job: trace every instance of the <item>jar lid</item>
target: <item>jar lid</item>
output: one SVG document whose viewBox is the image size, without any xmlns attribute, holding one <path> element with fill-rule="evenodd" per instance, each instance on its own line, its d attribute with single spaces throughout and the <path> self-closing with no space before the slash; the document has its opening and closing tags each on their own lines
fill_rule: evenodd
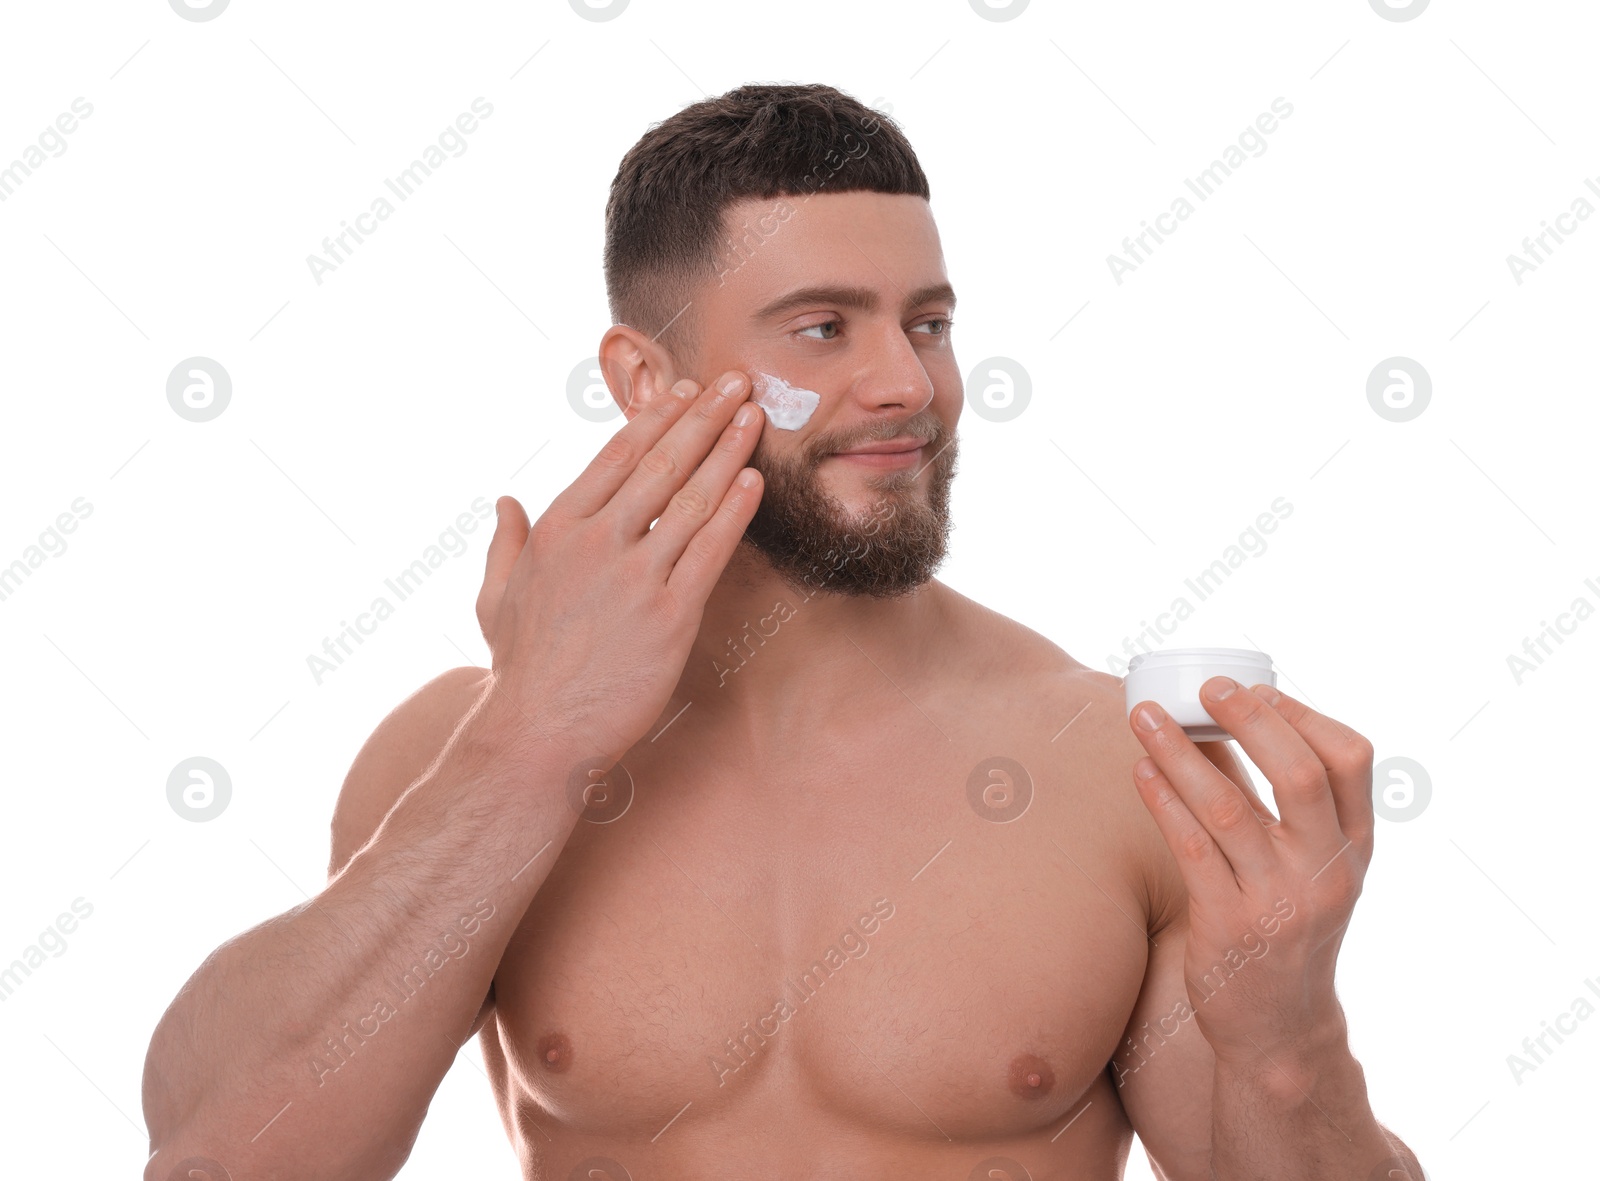
<svg viewBox="0 0 1600 1181">
<path fill-rule="evenodd" d="M 1201 664 L 1235 664 L 1257 666 L 1264 665 L 1270 667 L 1271 659 L 1268 654 L 1254 650 L 1233 648 L 1211 647 L 1205 648 L 1172 649 L 1134 655 L 1129 661 L 1128 673 L 1143 667 L 1168 667 Z"/>
</svg>

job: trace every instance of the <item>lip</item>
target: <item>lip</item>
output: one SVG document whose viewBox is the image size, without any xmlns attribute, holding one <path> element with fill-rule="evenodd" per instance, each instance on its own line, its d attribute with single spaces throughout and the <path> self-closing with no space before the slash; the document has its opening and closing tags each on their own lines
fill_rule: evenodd
<svg viewBox="0 0 1600 1181">
<path fill-rule="evenodd" d="M 922 457 L 922 451 L 928 443 L 924 439 L 907 436 L 899 438 L 887 438 L 876 443 L 867 443 L 847 451 L 835 451 L 829 459 L 846 459 L 873 467 L 897 467 L 908 466 Z"/>
<path fill-rule="evenodd" d="M 921 439 L 907 438 L 878 442 L 848 451 L 833 454 L 830 458 L 849 461 L 861 466 L 883 469 L 915 466 L 919 462 L 926 443 Z"/>
</svg>

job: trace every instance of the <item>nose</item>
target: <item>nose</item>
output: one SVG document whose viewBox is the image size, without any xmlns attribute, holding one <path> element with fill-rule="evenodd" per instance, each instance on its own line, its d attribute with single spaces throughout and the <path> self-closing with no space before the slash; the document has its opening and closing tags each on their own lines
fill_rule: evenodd
<svg viewBox="0 0 1600 1181">
<path fill-rule="evenodd" d="M 865 367 L 854 384 L 855 394 L 862 407 L 870 411 L 891 410 L 907 416 L 915 415 L 928 407 L 934 396 L 933 384 L 914 346 L 898 322 L 885 325 L 881 335 L 874 338 L 868 351 Z"/>
</svg>

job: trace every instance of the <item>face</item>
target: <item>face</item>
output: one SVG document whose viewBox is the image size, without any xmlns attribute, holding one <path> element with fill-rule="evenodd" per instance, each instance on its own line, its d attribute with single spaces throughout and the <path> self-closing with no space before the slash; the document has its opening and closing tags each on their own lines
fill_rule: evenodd
<svg viewBox="0 0 1600 1181">
<path fill-rule="evenodd" d="M 930 207 L 921 197 L 855 192 L 740 202 L 724 212 L 724 236 L 743 243 L 740 252 L 725 254 L 716 277 L 695 295 L 701 333 L 695 351 L 695 379 L 707 383 L 729 369 L 772 375 L 820 396 L 816 412 L 799 430 L 787 431 L 766 423 L 750 464 L 764 475 L 763 499 L 744 539 L 788 582 L 847 594 L 900 595 L 928 581 L 944 558 L 949 530 L 949 488 L 957 467 L 956 428 L 964 393 L 949 334 L 954 304 Z M 888 446 L 878 454 L 848 454 L 863 448 Z"/>
</svg>

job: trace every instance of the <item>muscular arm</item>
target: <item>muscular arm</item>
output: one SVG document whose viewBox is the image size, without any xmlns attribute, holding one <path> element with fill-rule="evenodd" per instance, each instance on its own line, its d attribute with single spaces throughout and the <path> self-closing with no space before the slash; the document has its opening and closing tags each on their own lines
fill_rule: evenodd
<svg viewBox="0 0 1600 1181">
<path fill-rule="evenodd" d="M 578 819 L 565 800 L 566 767 L 549 765 L 532 741 L 518 759 L 508 753 L 506 725 L 481 670 L 461 669 L 439 678 L 396 709 L 376 730 L 351 767 L 334 820 L 330 882 L 315 898 L 223 944 L 192 975 L 157 1026 L 146 1062 L 143 1098 L 153 1154 L 145 1172 L 146 1181 L 164 1181 L 178 1161 L 197 1156 L 216 1160 L 238 1181 L 260 1178 L 389 1178 L 401 1167 L 456 1048 L 487 1015 L 489 987 L 506 944 Z"/>
</svg>

